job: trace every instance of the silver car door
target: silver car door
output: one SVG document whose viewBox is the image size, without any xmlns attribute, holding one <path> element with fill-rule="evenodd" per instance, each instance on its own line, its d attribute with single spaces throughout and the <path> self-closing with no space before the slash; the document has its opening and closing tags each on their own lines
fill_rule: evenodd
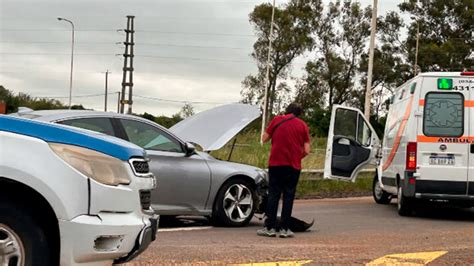
<svg viewBox="0 0 474 266">
<path fill-rule="evenodd" d="M 129 141 L 137 145 L 146 149 L 151 160 L 150 164 L 151 170 L 157 178 L 157 189 L 152 192 L 152 206 L 158 213 L 163 214 L 175 215 L 180 214 L 191 214 L 198 213 L 205 208 L 208 198 L 211 182 L 211 175 L 208 165 L 202 157 L 196 154 L 187 154 L 184 145 L 178 140 L 164 130 L 151 124 L 137 120 L 121 118 L 120 120 Z"/>
</svg>

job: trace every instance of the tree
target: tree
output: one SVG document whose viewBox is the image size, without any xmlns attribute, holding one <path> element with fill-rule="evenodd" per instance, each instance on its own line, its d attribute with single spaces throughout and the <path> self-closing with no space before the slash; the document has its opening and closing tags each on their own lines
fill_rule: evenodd
<svg viewBox="0 0 474 266">
<path fill-rule="evenodd" d="M 348 1 L 336 1 L 329 3 L 327 10 L 321 17 L 321 21 L 318 27 L 314 29 L 314 39 L 316 55 L 314 60 L 308 62 L 305 69 L 306 73 L 303 79 L 298 87 L 297 98 L 316 98 L 315 105 L 306 107 L 312 108 L 319 107 L 326 102 L 331 108 L 333 104 L 341 104 L 353 98 L 354 88 L 360 61 L 370 32 L 370 28 L 371 8 L 362 9 L 360 3 Z"/>
<path fill-rule="evenodd" d="M 258 38 L 254 45 L 254 50 L 251 55 L 256 62 L 258 70 L 257 74 L 247 76 L 242 83 L 243 88 L 241 94 L 245 103 L 258 104 L 262 102 L 266 85 L 269 93 L 269 101 L 267 113 L 271 115 L 281 105 L 282 97 L 288 96 L 287 90 L 289 88 L 287 84 L 280 85 L 278 81 L 287 79 L 294 59 L 312 47 L 313 43 L 311 36 L 312 29 L 318 22 L 318 18 L 321 8 L 321 4 L 319 0 L 292 0 L 288 4 L 275 7 L 273 41 L 273 45 L 270 61 L 270 71 L 268 84 L 265 84 L 266 71 L 272 9 L 272 5 L 266 3 L 256 6 L 253 11 L 249 16 L 249 20 L 253 26 Z"/>
<path fill-rule="evenodd" d="M 155 116 L 149 113 L 145 112 L 145 113 L 136 115 L 141 117 L 157 123 L 158 124 L 166 128 L 170 128 L 171 127 L 182 120 L 183 118 L 178 114 L 180 113 L 175 114 L 170 117 L 164 116 L 159 116 L 155 117 Z"/>
<path fill-rule="evenodd" d="M 4 86 L 0 85 L 0 101 L 6 102 L 7 108 L 7 113 L 12 113 L 18 111 L 18 107 L 26 107 L 30 108 L 34 110 L 62 109 L 67 109 L 67 106 L 66 106 L 58 100 L 42 98 L 36 98 L 24 93 L 19 93 L 15 95 L 10 91 L 5 88 Z M 82 104 L 80 107 L 83 109 Z"/>
<path fill-rule="evenodd" d="M 178 114 L 183 118 L 187 118 L 194 115 L 195 114 L 194 109 L 194 107 L 189 103 L 185 103 Z"/>
<path fill-rule="evenodd" d="M 421 71 L 459 71 L 470 68 L 474 66 L 474 61 L 472 57 L 469 57 L 473 51 L 474 43 L 474 1 L 470 0 L 425 0 L 421 1 L 413 0 L 407 0 L 399 5 L 400 10 L 409 13 L 413 21 L 409 24 L 406 42 L 408 61 L 413 67 L 415 60 L 416 36 L 417 26 L 419 26 L 420 37 L 419 42 L 418 65 Z"/>
<path fill-rule="evenodd" d="M 401 38 L 401 31 L 405 26 L 405 24 L 397 12 L 393 11 L 383 16 L 378 18 L 377 25 L 377 36 L 378 38 L 374 52 L 374 63 L 372 81 L 372 103 L 371 112 L 375 117 L 375 121 L 379 120 L 381 114 L 386 113 L 385 104 L 385 100 L 393 93 L 394 89 L 410 78 L 412 74 L 412 70 L 406 59 L 407 50 L 406 45 Z M 363 76 L 360 80 L 360 85 L 361 89 L 354 93 L 353 105 L 363 107 L 365 103 L 365 87 L 367 80 L 368 58 L 368 48 L 363 55 L 362 54 L 358 72 Z"/>
</svg>

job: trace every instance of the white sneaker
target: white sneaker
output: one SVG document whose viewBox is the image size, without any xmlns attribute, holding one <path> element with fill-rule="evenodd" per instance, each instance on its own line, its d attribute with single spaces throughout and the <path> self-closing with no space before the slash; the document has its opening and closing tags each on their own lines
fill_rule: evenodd
<svg viewBox="0 0 474 266">
<path fill-rule="evenodd" d="M 257 235 L 261 236 L 272 237 L 276 237 L 276 232 L 274 228 L 273 230 L 273 228 L 269 230 L 265 227 L 262 229 L 257 230 Z"/>
<path fill-rule="evenodd" d="M 294 233 L 289 229 L 285 230 L 281 230 L 279 236 L 281 238 L 290 238 L 294 237 Z"/>
</svg>

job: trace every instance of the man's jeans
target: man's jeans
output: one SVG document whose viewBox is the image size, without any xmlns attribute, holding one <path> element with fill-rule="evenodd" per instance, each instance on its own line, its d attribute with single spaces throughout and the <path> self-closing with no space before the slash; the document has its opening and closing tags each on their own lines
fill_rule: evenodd
<svg viewBox="0 0 474 266">
<path fill-rule="evenodd" d="M 281 229 L 286 230 L 289 228 L 289 223 L 292 212 L 293 205 L 296 189 L 300 174 L 300 170 L 295 169 L 289 166 L 274 166 L 269 168 L 269 194 L 266 214 L 267 218 L 265 221 L 265 226 L 269 229 L 276 228 L 276 221 L 279 202 L 281 194 L 283 194 L 283 203 L 281 217 Z"/>
</svg>

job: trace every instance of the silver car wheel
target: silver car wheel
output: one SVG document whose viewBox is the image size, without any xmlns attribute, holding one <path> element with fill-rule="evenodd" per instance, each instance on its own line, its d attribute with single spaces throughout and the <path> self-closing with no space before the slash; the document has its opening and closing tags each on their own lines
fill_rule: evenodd
<svg viewBox="0 0 474 266">
<path fill-rule="evenodd" d="M 242 184 L 235 184 L 230 186 L 227 190 L 224 195 L 223 203 L 223 207 L 227 217 L 233 222 L 239 223 L 244 221 L 251 215 L 253 207 L 253 196 L 251 190 L 246 186 Z"/>
<path fill-rule="evenodd" d="M 17 234 L 9 227 L 3 224 L 0 224 L 0 265 L 4 266 L 17 265 L 24 265 L 25 251 L 23 244 L 21 240 Z"/>
</svg>

